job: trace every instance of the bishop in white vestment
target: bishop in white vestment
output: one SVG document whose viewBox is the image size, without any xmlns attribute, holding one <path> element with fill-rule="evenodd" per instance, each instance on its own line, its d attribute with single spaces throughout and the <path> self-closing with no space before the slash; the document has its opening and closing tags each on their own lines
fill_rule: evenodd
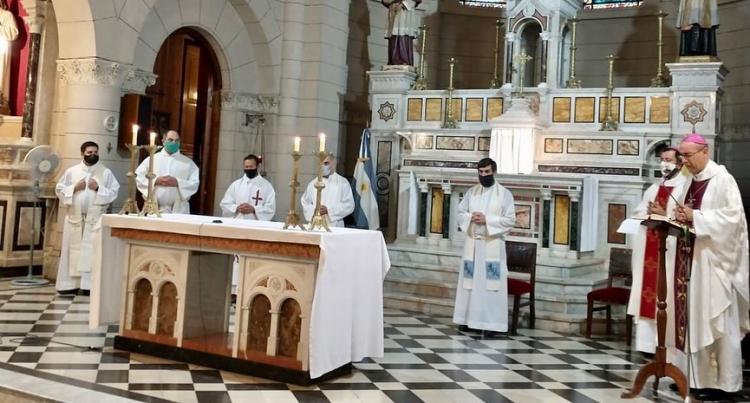
<svg viewBox="0 0 750 403">
<path fill-rule="evenodd" d="M 645 226 L 640 226 L 638 233 L 633 236 L 632 271 L 633 279 L 627 313 L 633 317 L 636 324 L 635 348 L 639 351 L 654 354 L 657 345 L 656 304 L 657 278 L 660 255 L 660 239 L 655 231 L 650 233 Z M 682 164 L 679 158 L 679 151 L 670 147 L 660 153 L 663 180 L 650 186 L 644 193 L 642 201 L 634 212 L 634 216 L 644 216 L 654 214 L 666 216 L 673 218 L 673 211 L 676 206 L 675 197 L 686 180 L 686 176 L 681 173 Z M 677 239 L 670 235 L 667 239 L 667 249 L 665 256 L 666 278 L 673 279 Z M 672 281 L 667 281 L 667 307 L 673 307 Z M 670 320 L 667 335 L 674 335 L 674 322 Z"/>
<path fill-rule="evenodd" d="M 462 264 L 460 268 L 454 310 L 453 322 L 471 328 L 505 333 L 508 329 L 508 296 L 507 281 L 508 275 L 505 245 L 505 238 L 515 224 L 514 200 L 511 192 L 495 181 L 494 174 L 497 169 L 496 163 L 490 157 L 478 161 L 479 183 L 467 191 L 458 207 L 458 225 L 466 235 Z"/>
<path fill-rule="evenodd" d="M 748 268 L 748 247 L 747 224 L 740 192 L 735 180 L 725 167 L 710 160 L 708 144 L 702 136 L 693 134 L 686 137 L 679 147 L 685 166 L 691 175 L 686 181 L 678 198 L 683 205 L 675 209 L 676 220 L 692 224 L 695 231 L 695 239 L 691 256 L 687 255 L 684 260 L 692 265 L 681 264 L 682 257 L 679 252 L 675 269 L 679 280 L 681 270 L 691 276 L 688 284 L 675 283 L 679 293 L 681 287 L 687 290 L 687 324 L 677 316 L 675 343 L 684 345 L 684 352 L 690 353 L 691 359 L 689 382 L 691 388 L 704 389 L 716 389 L 727 392 L 736 392 L 742 388 L 742 365 L 741 340 L 750 330 L 750 288 Z M 689 367 L 682 362 L 682 370 L 687 373 Z M 702 400 L 716 400 L 709 397 L 698 397 Z M 686 333 L 680 332 L 685 327 Z"/>
<path fill-rule="evenodd" d="M 95 234 L 100 231 L 100 218 L 118 195 L 119 184 L 111 171 L 98 161 L 98 145 L 93 142 L 85 142 L 81 147 L 83 162 L 67 169 L 56 185 L 56 194 L 65 210 L 61 250 L 56 283 L 56 289 L 63 293 L 75 291 L 77 289 L 90 290 L 91 264 L 95 255 L 93 240 Z"/>
<path fill-rule="evenodd" d="M 323 162 L 323 182 L 325 186 L 322 191 L 321 198 L 321 211 L 326 217 L 330 226 L 339 227 L 344 227 L 344 218 L 353 212 L 355 206 L 350 183 L 344 178 L 335 172 L 336 164 L 336 159 L 333 154 L 329 154 Z M 317 181 L 315 177 L 307 186 L 301 200 L 304 217 L 308 222 L 312 220 L 315 208 L 317 191 L 314 186 Z"/>
<path fill-rule="evenodd" d="M 275 213 L 275 192 L 271 183 L 258 174 L 259 157 L 251 154 L 243 159 L 244 175 L 231 184 L 220 203 L 223 216 L 251 220 L 270 221 Z M 234 294 L 239 278 L 239 270 L 238 259 L 235 255 L 233 262 L 232 286 Z"/>
<path fill-rule="evenodd" d="M 163 213 L 190 214 L 189 198 L 196 193 L 199 187 L 199 170 L 196 164 L 189 158 L 183 155 L 179 151 L 180 146 L 179 135 L 176 131 L 169 131 L 165 136 L 163 149 L 154 155 L 154 172 L 156 176 L 154 184 L 155 195 L 159 209 Z M 146 176 L 149 168 L 149 156 L 136 169 L 136 179 L 137 187 L 145 200 L 148 196 L 148 180 Z"/>
</svg>

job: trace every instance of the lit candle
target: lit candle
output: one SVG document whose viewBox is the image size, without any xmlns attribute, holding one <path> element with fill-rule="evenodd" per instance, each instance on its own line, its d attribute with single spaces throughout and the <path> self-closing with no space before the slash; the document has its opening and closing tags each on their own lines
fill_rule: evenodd
<svg viewBox="0 0 750 403">
<path fill-rule="evenodd" d="M 294 143 L 293 150 L 295 153 L 299 153 L 300 151 L 300 146 L 301 140 L 298 136 L 294 138 Z"/>
<path fill-rule="evenodd" d="M 325 147 L 326 137 L 325 133 L 320 133 L 319 137 L 320 141 L 320 152 L 325 152 Z"/>
<path fill-rule="evenodd" d="M 135 146 L 137 145 L 138 141 L 138 137 L 139 125 L 135 124 L 133 124 L 132 127 L 132 145 Z"/>
<path fill-rule="evenodd" d="M 156 132 L 152 132 L 154 131 L 150 132 L 150 146 L 155 146 L 156 134 Z"/>
</svg>

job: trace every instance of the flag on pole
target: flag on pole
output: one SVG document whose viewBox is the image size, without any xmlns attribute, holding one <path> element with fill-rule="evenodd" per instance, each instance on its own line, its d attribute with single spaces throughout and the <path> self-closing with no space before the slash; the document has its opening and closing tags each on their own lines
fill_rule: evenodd
<svg viewBox="0 0 750 403">
<path fill-rule="evenodd" d="M 370 148 L 370 139 L 371 135 L 369 129 L 365 128 L 362 134 L 358 158 L 353 175 L 353 182 L 355 206 L 354 215 L 357 227 L 373 230 L 380 228 L 379 214 L 377 202 L 372 186 L 374 182 L 374 176 Z"/>
</svg>

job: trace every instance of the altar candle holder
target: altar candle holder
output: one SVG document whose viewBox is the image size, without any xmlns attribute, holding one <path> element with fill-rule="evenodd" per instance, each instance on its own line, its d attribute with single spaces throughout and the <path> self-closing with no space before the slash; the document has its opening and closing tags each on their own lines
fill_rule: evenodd
<svg viewBox="0 0 750 403">
<path fill-rule="evenodd" d="M 314 186 L 316 190 L 316 197 L 315 212 L 308 229 L 312 231 L 319 229 L 331 232 L 328 223 L 327 214 L 321 214 L 321 205 L 322 191 L 325 187 L 323 180 L 323 163 L 327 155 L 326 151 L 322 150 L 318 153 L 319 163 L 317 180 Z"/>
<path fill-rule="evenodd" d="M 570 20 L 571 24 L 571 36 L 570 59 L 570 73 L 569 78 L 566 82 L 566 88 L 581 88 L 581 81 L 576 76 L 576 52 L 577 48 L 576 43 L 576 29 L 578 21 L 575 17 Z"/>
<path fill-rule="evenodd" d="M 291 180 L 289 185 L 291 189 L 291 195 L 290 208 L 283 229 L 293 229 L 297 227 L 302 230 L 307 230 L 300 222 L 300 216 L 297 210 L 296 206 L 298 182 L 299 166 L 299 161 L 302 155 L 299 151 L 299 143 L 295 143 L 295 148 L 291 154 L 293 159 L 293 171 Z"/>
<path fill-rule="evenodd" d="M 155 196 L 154 182 L 156 177 L 154 170 L 154 155 L 159 147 L 152 143 L 148 146 L 141 146 L 149 152 L 149 165 L 148 172 L 146 176 L 148 180 L 148 194 L 142 210 L 140 213 L 141 216 L 147 216 L 152 215 L 157 217 L 161 217 L 158 205 Z"/>
<path fill-rule="evenodd" d="M 651 79 L 651 87 L 666 87 L 666 80 L 662 70 L 663 48 L 664 43 L 663 38 L 663 20 L 668 14 L 661 10 L 657 13 L 658 23 L 658 39 L 657 44 L 658 56 L 657 73 L 655 77 Z"/>
<path fill-rule="evenodd" d="M 608 61 L 608 74 L 607 97 L 607 107 L 605 111 L 605 117 L 602 122 L 601 131 L 618 131 L 618 121 L 614 120 L 614 115 L 612 111 L 613 81 L 613 65 L 616 58 L 614 55 L 611 54 L 607 57 Z"/>
<path fill-rule="evenodd" d="M 136 199 L 136 173 L 135 175 L 137 157 L 140 146 L 133 144 L 125 144 L 130 151 L 130 170 L 127 174 L 128 184 L 128 198 L 119 213 L 120 214 L 139 214 L 140 212 L 137 206 Z"/>
</svg>

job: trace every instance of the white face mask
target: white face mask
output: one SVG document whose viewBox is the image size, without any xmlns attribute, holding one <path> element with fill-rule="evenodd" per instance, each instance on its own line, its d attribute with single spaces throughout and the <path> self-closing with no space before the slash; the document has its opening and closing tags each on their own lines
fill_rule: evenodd
<svg viewBox="0 0 750 403">
<path fill-rule="evenodd" d="M 661 170 L 662 174 L 666 176 L 670 173 L 676 168 L 676 164 L 671 162 L 661 161 L 660 166 L 661 164 Z"/>
<path fill-rule="evenodd" d="M 326 165 L 325 164 L 322 168 L 322 173 L 324 177 L 326 177 L 330 176 L 331 172 L 331 170 L 330 166 Z"/>
</svg>

